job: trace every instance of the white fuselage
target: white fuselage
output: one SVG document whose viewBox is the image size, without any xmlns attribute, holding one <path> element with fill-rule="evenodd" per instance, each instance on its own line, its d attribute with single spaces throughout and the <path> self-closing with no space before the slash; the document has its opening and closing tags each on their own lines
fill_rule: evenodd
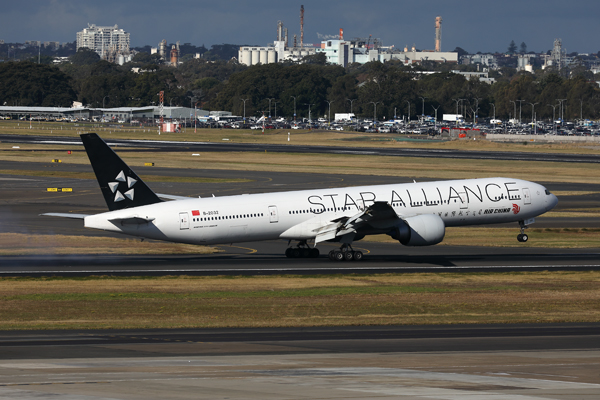
<svg viewBox="0 0 600 400">
<path fill-rule="evenodd" d="M 141 237 L 193 244 L 214 244 L 279 239 L 307 240 L 315 237 L 315 230 L 337 218 L 356 215 L 375 201 L 388 202 L 400 219 L 425 214 L 435 214 L 442 218 L 445 226 L 458 226 L 514 222 L 533 218 L 553 208 L 558 200 L 541 185 L 523 180 L 503 178 L 479 179 L 427 182 L 310 190 L 207 198 L 193 198 L 166 202 L 92 215 L 85 218 L 85 227 L 118 232 Z M 147 223 L 123 223 L 122 219 L 135 217 L 147 219 Z M 375 230 L 369 233 L 388 233 Z"/>
</svg>

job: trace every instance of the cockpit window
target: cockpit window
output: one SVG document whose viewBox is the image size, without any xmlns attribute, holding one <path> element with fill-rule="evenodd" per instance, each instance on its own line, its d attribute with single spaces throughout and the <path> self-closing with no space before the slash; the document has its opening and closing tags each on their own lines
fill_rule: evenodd
<svg viewBox="0 0 600 400">
<path fill-rule="evenodd" d="M 550 195 L 551 193 L 550 194 L 549 190 L 545 189 L 545 193 L 546 195 Z"/>
</svg>

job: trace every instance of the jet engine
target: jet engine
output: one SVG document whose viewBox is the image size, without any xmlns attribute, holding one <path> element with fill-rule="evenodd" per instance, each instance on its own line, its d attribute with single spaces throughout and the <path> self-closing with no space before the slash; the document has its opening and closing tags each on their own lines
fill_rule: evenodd
<svg viewBox="0 0 600 400">
<path fill-rule="evenodd" d="M 445 235 L 445 224 L 440 216 L 433 214 L 425 214 L 406 218 L 394 228 L 394 229 L 389 235 L 405 246 L 426 246 L 438 244 L 442 241 Z"/>
</svg>

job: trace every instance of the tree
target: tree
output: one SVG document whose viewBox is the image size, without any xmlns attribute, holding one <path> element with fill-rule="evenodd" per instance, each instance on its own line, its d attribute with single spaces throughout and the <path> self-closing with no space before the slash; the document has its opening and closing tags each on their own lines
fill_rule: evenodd
<svg viewBox="0 0 600 400">
<path fill-rule="evenodd" d="M 520 46 L 520 53 L 522 54 L 526 54 L 527 52 L 527 44 L 526 46 L 525 42 L 522 42 Z"/>
<path fill-rule="evenodd" d="M 88 65 L 93 64 L 100 61 L 100 57 L 95 51 L 88 48 L 79 48 L 77 52 L 73 55 L 69 57 L 72 64 L 77 65 Z"/>
<path fill-rule="evenodd" d="M 514 41 L 515 40 L 512 40 L 509 45 L 508 49 L 508 53 L 511 54 L 515 54 L 517 50 L 517 47 Z"/>
</svg>

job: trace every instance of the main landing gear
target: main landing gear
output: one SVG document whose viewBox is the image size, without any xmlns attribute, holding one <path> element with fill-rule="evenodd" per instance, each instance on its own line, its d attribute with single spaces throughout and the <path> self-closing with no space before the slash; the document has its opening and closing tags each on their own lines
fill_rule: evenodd
<svg viewBox="0 0 600 400">
<path fill-rule="evenodd" d="M 331 250 L 328 255 L 329 259 L 332 261 L 353 261 L 351 260 L 360 261 L 363 257 L 363 253 L 360 251 L 354 251 L 350 245 L 345 244 L 338 250 Z"/>
<path fill-rule="evenodd" d="M 519 221 L 520 230 L 520 234 L 517 236 L 517 240 L 520 242 L 527 242 L 528 240 L 528 236 L 525 232 L 525 230 L 527 227 L 528 226 L 524 225 L 524 221 Z"/>
<path fill-rule="evenodd" d="M 307 245 L 306 241 L 299 242 L 297 247 L 290 247 L 286 249 L 285 253 L 286 257 L 291 258 L 318 258 L 320 254 L 319 250 L 316 248 L 311 248 Z"/>
</svg>

